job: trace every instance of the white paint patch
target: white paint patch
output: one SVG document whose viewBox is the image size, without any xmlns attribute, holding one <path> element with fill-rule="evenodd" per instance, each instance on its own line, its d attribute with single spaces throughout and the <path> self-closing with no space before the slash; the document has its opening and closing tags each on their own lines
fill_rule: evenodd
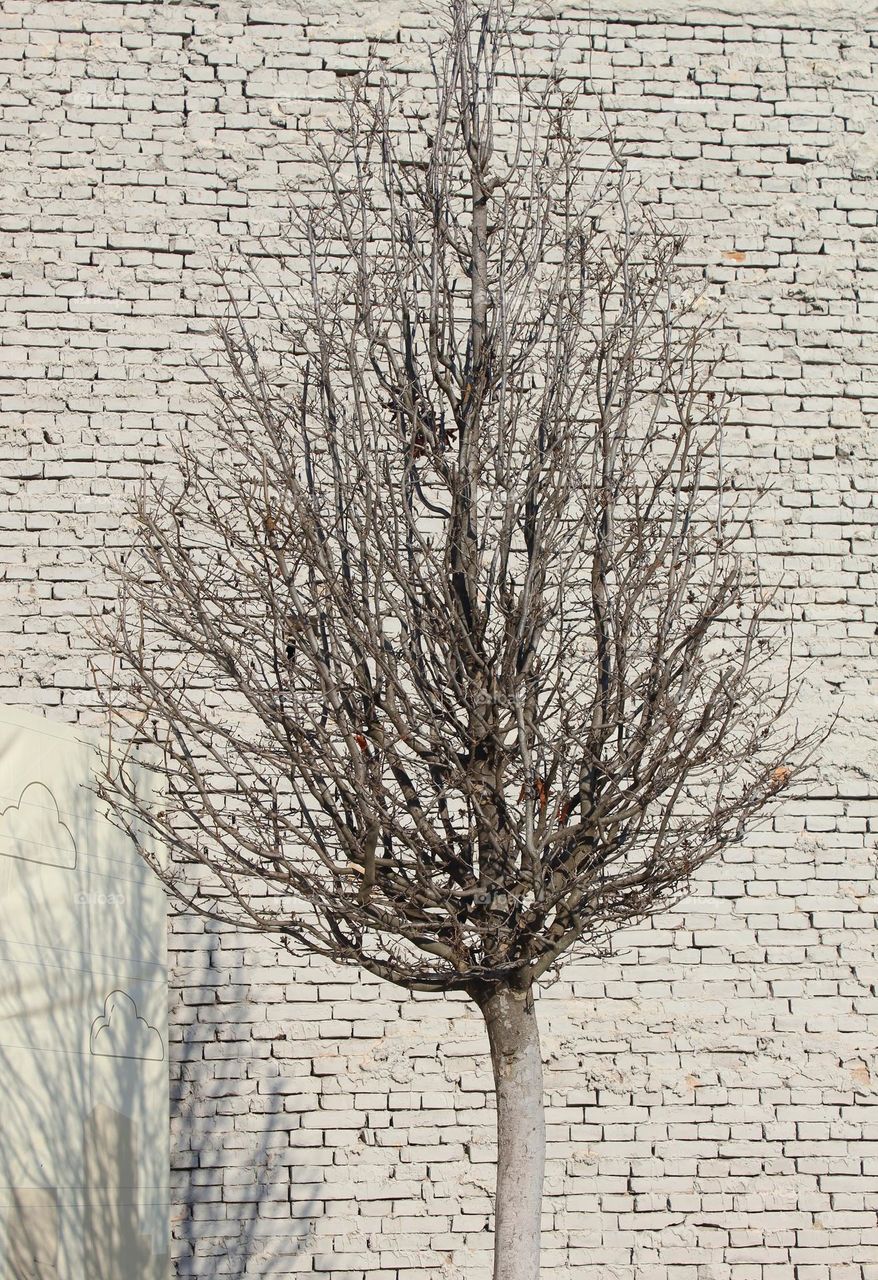
<svg viewBox="0 0 878 1280">
<path fill-rule="evenodd" d="M 79 734 L 6 709 L 0 711 L 0 1036 L 0 1075 L 4 1082 L 4 1111 L 0 1142 L 0 1273 L 9 1280 L 48 1275 L 59 1280 L 115 1280 L 127 1274 L 140 1280 L 164 1280 L 167 1274 L 168 1208 L 167 992 L 164 897 L 123 835 L 105 820 L 90 789 L 95 748 Z"/>
</svg>

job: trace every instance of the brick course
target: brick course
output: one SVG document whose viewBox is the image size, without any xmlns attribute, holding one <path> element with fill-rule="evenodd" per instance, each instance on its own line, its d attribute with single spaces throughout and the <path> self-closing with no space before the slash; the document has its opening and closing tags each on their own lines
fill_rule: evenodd
<svg viewBox="0 0 878 1280">
<path fill-rule="evenodd" d="M 689 232 L 689 257 L 727 313 L 724 377 L 743 394 L 729 449 L 776 484 L 759 529 L 768 564 L 782 574 L 799 657 L 812 659 L 802 718 L 820 720 L 844 699 L 842 717 L 809 798 L 788 802 L 774 822 L 699 876 L 690 897 L 673 911 L 617 937 L 613 958 L 574 965 L 541 998 L 546 1063 L 549 1151 L 544 1219 L 546 1276 L 563 1280 L 877 1280 L 878 1268 L 875 988 L 876 662 L 875 469 L 878 18 L 868 5 L 731 0 L 718 9 L 624 3 L 556 7 L 571 34 L 571 68 L 588 73 L 639 159 L 652 198 Z M 5 0 L 0 20 L 0 132 L 3 144 L 0 287 L 2 697 L 68 720 L 93 719 L 85 620 L 110 593 L 89 559 L 96 548 L 125 544 L 121 497 L 166 455 L 166 441 L 201 405 L 195 357 L 208 354 L 217 298 L 213 262 L 279 222 L 304 135 L 325 126 L 340 74 L 357 68 L 373 35 L 417 83 L 430 7 L 366 0 L 334 13 L 326 2 Z M 410 996 L 350 972 L 289 959 L 259 942 L 181 916 L 173 925 L 173 1231 L 177 1274 L 188 1278 L 331 1275 L 337 1280 L 474 1280 L 488 1275 L 493 1116 L 485 1037 L 465 999 Z"/>
</svg>

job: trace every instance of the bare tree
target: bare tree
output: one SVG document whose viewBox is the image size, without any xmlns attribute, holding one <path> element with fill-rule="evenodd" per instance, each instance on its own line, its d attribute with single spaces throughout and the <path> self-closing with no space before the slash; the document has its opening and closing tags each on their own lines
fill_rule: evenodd
<svg viewBox="0 0 878 1280">
<path fill-rule="evenodd" d="M 541 1056 L 532 990 L 565 956 L 602 954 L 614 928 L 646 917 L 681 895 L 695 869 L 740 835 L 800 769 L 807 747 L 786 723 L 792 683 L 766 625 L 770 596 L 760 586 L 749 539 L 749 510 L 721 463 L 729 400 L 717 384 L 713 328 L 682 262 L 682 240 L 637 201 L 626 155 L 609 131 L 585 148 L 573 127 L 582 99 L 563 77 L 559 58 L 529 78 L 521 65 L 522 38 L 501 4 L 452 0 L 445 40 L 433 53 L 435 96 L 414 104 L 379 63 L 346 83 L 344 122 L 318 143 L 312 192 L 293 194 L 288 242 L 269 248 L 274 269 L 258 314 L 233 286 L 212 385 L 210 425 L 181 435 L 177 479 L 146 486 L 136 506 L 134 548 L 115 565 L 121 602 L 101 634 L 115 665 L 101 693 L 129 743 L 149 738 L 162 798 L 152 805 L 138 787 L 128 748 L 112 747 L 102 789 L 169 889 L 195 910 L 418 991 L 466 991 L 486 1020 L 498 1102 L 495 1280 L 537 1278 L 544 1151 Z M 151 851 L 157 842 L 174 854 L 168 866 Z"/>
</svg>

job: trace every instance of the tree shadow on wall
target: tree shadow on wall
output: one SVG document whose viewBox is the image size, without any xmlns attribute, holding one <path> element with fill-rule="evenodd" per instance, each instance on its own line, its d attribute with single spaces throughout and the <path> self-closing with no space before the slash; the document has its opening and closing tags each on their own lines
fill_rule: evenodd
<svg viewBox="0 0 878 1280">
<path fill-rule="evenodd" d="M 173 1229 L 178 1242 L 173 1275 L 197 1280 L 289 1278 L 292 1261 L 306 1253 L 312 1244 L 314 1217 L 319 1210 L 320 1196 L 312 1193 L 306 1202 L 297 1201 L 295 1218 L 290 1193 L 291 1146 L 283 1137 L 294 1127 L 291 1115 L 283 1110 L 282 1080 L 258 1072 L 260 1092 L 252 1096 L 248 1091 L 254 1077 L 247 1074 L 249 1063 L 262 1064 L 266 1059 L 248 1057 L 244 1045 L 237 1055 L 204 1056 L 205 1044 L 230 1043 L 215 1036 L 213 1041 L 202 1039 L 206 1025 L 195 1018 L 183 1021 L 181 1041 L 171 1043 L 172 1211 L 185 1214 Z M 233 986 L 249 981 L 243 964 L 231 968 L 220 951 L 220 939 L 230 931 L 199 918 L 194 922 L 207 952 L 203 965 L 176 970 L 170 999 L 181 1001 L 186 990 L 207 993 L 218 990 L 217 978 Z M 232 1126 L 233 1117 L 242 1115 L 246 1100 L 248 1122 Z M 237 1068 L 240 1074 L 216 1075 L 215 1067 L 231 1073 Z M 252 1181 L 237 1181 L 244 1171 L 252 1175 Z M 236 1078 L 248 1087 L 236 1091 Z"/>
<path fill-rule="evenodd" d="M 143 992 L 151 989 L 153 1002 L 164 989 L 163 967 L 140 957 L 142 939 L 128 917 L 136 912 L 137 878 L 123 876 L 124 859 L 119 861 L 119 893 L 98 892 L 89 854 L 96 828 L 93 820 L 57 806 L 50 788 L 28 783 L 16 803 L 0 802 L 0 1075 L 4 1089 L 0 1128 L 0 1272 L 6 1280 L 117 1280 L 126 1275 L 142 1280 L 167 1280 L 168 1246 L 159 1225 L 166 1219 L 166 1188 L 151 1183 L 167 1152 L 166 1127 L 154 1104 L 156 1085 L 168 1062 L 161 1034 L 142 1017 L 132 996 L 107 1003 L 129 986 L 143 1005 Z M 114 869 L 103 858 L 99 872 L 105 891 Z M 152 1095 L 142 1088 L 146 1072 L 151 1072 Z"/>
<path fill-rule="evenodd" d="M 165 1100 L 169 1052 L 158 1031 L 165 1008 L 165 972 L 149 934 L 148 872 L 97 835 L 91 807 L 76 800 L 78 781 L 65 788 L 60 804 L 25 778 L 22 793 L 0 802 L 0 1072 L 5 1090 L 0 1115 L 0 1277 L 12 1280 L 167 1280 L 170 1274 L 206 1280 L 288 1277 L 292 1260 L 308 1249 L 316 1197 L 292 1207 L 290 1192 L 290 1115 L 284 1112 L 280 1083 L 260 1076 L 259 1093 L 252 1100 L 203 1055 L 205 1022 L 184 1026 L 182 1041 L 173 1046 L 171 1101 L 156 1105 L 156 1091 Z M 216 986 L 219 935 L 209 933 L 206 964 L 181 974 L 171 999 L 182 1000 L 183 991 L 211 993 Z M 166 1225 L 169 1211 L 180 1219 L 176 1232 L 178 1257 L 172 1267 Z M 176 1138 L 171 1168 L 175 1189 L 167 1194 L 169 1110 Z M 223 983 L 247 981 L 243 970 L 222 967 Z M 245 1050 L 236 1061 L 249 1088 Z M 142 1084 L 148 1073 L 153 1091 L 147 1103 Z M 234 1123 L 242 1108 L 250 1109 L 246 1123 Z M 238 1183 L 243 1169 L 251 1181 Z"/>
</svg>

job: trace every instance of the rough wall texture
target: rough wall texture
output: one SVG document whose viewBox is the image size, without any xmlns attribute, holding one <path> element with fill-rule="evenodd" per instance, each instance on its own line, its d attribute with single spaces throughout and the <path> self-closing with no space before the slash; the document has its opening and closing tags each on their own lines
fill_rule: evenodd
<svg viewBox="0 0 878 1280">
<path fill-rule="evenodd" d="M 561 9 L 581 60 L 640 157 L 656 200 L 690 230 L 693 257 L 728 310 L 729 350 L 723 373 L 746 393 L 732 446 L 777 482 L 762 531 L 765 551 L 783 571 L 800 654 L 815 657 L 803 716 L 820 717 L 845 697 L 842 718 L 813 793 L 703 876 L 679 910 L 617 939 L 616 958 L 577 966 L 543 996 L 550 1144 L 545 1213 L 546 1275 L 651 1280 L 871 1280 L 878 1276 L 874 919 L 876 603 L 875 333 L 878 18 L 863 4 L 763 5 L 737 0 L 717 11 L 627 1 L 610 16 L 599 6 Z M 198 401 L 192 354 L 204 351 L 214 295 L 209 257 L 276 220 L 304 129 L 319 128 L 338 79 L 364 56 L 368 34 L 379 34 L 405 68 L 423 66 L 414 44 L 428 24 L 425 7 L 276 3 L 103 3 L 98 0 L 4 0 L 0 62 L 3 168 L 0 358 L 2 362 L 2 697 L 68 720 L 91 715 L 84 616 L 107 592 L 89 559 L 92 549 L 120 540 L 120 493 L 161 456 L 162 442 Z M 180 1276 L 290 1276 L 308 1272 L 386 1280 L 486 1275 L 493 1128 L 485 1038 L 464 1001 L 408 997 L 351 973 L 297 965 L 254 943 L 181 918 L 174 929 L 174 1252 Z"/>
</svg>

